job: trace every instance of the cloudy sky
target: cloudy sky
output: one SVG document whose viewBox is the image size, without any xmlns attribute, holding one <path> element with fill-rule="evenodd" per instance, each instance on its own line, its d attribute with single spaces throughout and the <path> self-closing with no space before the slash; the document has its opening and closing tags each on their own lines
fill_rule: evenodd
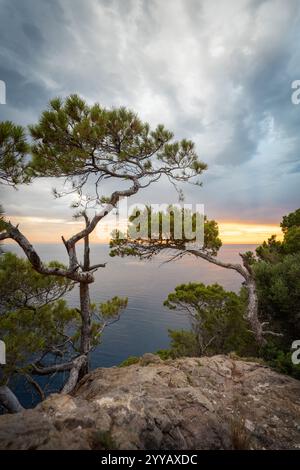
<svg viewBox="0 0 300 470">
<path fill-rule="evenodd" d="M 206 214 L 220 221 L 225 240 L 254 241 L 274 230 L 282 215 L 299 207 L 300 183 L 300 107 L 291 102 L 291 83 L 300 78 L 300 0 L 6 0 L 0 0 L 0 80 L 6 81 L 7 105 L 0 105 L 0 120 L 9 119 L 25 125 L 35 122 L 51 97 L 79 93 L 90 103 L 97 101 L 106 106 L 128 105 L 153 125 L 163 122 L 179 138 L 187 137 L 195 141 L 199 155 L 210 167 L 203 177 L 203 188 L 186 187 L 186 201 L 204 203 Z M 50 194 L 53 181 L 43 180 L 19 191 L 1 187 L 1 200 L 12 220 L 19 220 L 35 240 L 49 241 L 58 238 L 62 231 L 67 234 L 74 231 L 68 200 L 55 201 Z M 149 202 L 170 202 L 177 197 L 168 186 L 158 183 L 138 197 Z"/>
</svg>

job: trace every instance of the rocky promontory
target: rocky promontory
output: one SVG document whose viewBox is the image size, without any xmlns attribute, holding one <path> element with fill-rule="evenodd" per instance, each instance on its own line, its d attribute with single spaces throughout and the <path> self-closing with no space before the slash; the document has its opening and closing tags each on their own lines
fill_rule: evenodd
<svg viewBox="0 0 300 470">
<path fill-rule="evenodd" d="M 277 373 L 264 365 L 249 361 L 240 360 L 227 356 L 188 358 L 163 361 L 156 355 L 146 354 L 135 364 L 125 367 L 100 368 L 93 371 L 81 381 L 72 395 L 53 394 L 35 408 L 13 415 L 0 415 L 0 449 L 223 449 L 300 449 L 300 381 Z"/>
</svg>

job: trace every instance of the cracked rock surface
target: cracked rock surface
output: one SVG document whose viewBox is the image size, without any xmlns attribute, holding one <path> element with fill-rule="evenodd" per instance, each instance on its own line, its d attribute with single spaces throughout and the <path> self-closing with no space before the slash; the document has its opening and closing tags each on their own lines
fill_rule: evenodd
<svg viewBox="0 0 300 470">
<path fill-rule="evenodd" d="M 13 415 L 0 415 L 0 449 L 7 449 L 200 449 L 300 449 L 300 382 L 257 363 L 233 359 L 227 356 L 219 356 L 161 361 L 157 355 L 145 354 L 138 363 L 127 367 L 99 368 L 87 375 L 80 383 L 72 395 L 53 394 L 35 408 Z"/>
</svg>

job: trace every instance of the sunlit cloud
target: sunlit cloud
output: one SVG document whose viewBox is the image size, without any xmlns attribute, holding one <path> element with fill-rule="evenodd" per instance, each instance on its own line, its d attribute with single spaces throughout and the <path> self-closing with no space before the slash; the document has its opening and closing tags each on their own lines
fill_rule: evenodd
<svg viewBox="0 0 300 470">
<path fill-rule="evenodd" d="M 220 237 L 224 244 L 259 244 L 268 239 L 272 235 L 276 235 L 280 240 L 282 237 L 282 233 L 280 227 L 275 225 L 261 224 L 250 223 L 228 222 L 219 222 Z"/>
</svg>

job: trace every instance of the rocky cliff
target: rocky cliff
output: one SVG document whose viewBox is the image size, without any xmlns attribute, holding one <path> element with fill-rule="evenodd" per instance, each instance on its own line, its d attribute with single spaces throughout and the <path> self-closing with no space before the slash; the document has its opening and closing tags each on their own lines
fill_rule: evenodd
<svg viewBox="0 0 300 470">
<path fill-rule="evenodd" d="M 146 354 L 138 363 L 127 367 L 102 368 L 95 370 L 83 379 L 72 396 L 55 394 L 32 410 L 27 410 L 16 415 L 0 415 L 0 449 L 203 449 L 242 449 L 246 448 L 271 449 L 300 449 L 300 382 L 275 372 L 260 364 L 238 360 L 225 356 L 216 356 L 208 358 L 188 358 L 162 362 L 157 356 Z"/>
</svg>

